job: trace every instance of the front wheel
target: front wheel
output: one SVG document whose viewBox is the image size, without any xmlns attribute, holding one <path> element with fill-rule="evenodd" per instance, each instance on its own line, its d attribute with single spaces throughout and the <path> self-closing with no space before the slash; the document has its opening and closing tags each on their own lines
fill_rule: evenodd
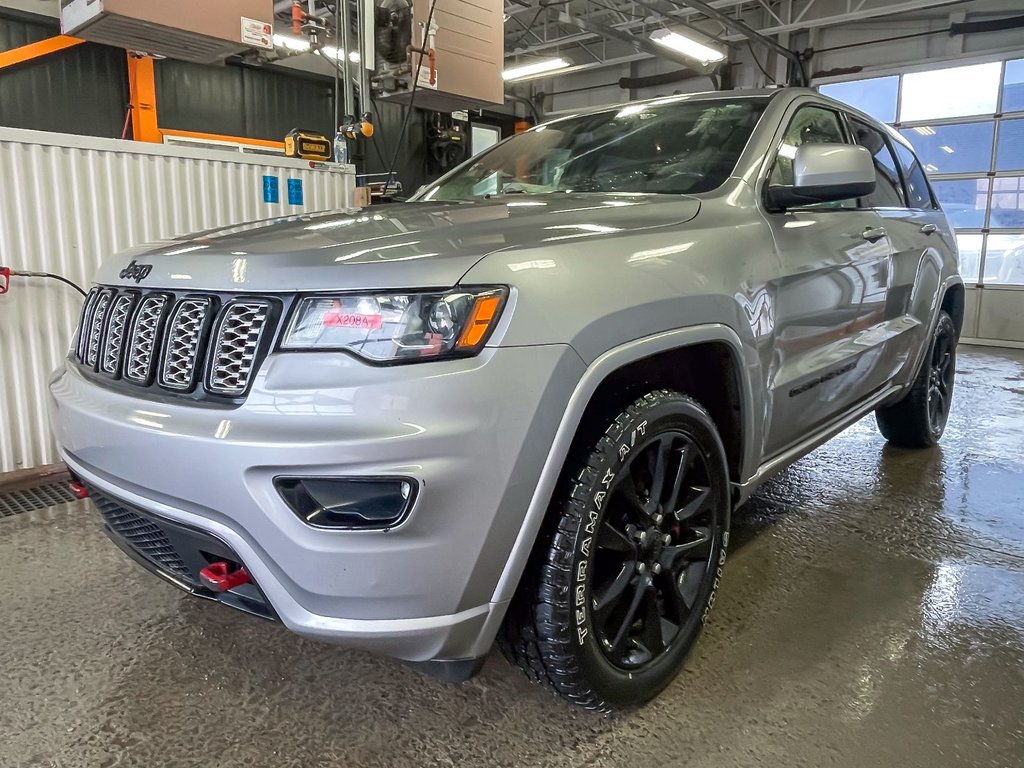
<svg viewBox="0 0 1024 768">
<path fill-rule="evenodd" d="M 927 352 L 909 393 L 900 402 L 876 410 L 876 419 L 881 433 L 893 445 L 910 448 L 923 448 L 935 445 L 943 434 L 951 407 L 955 376 L 957 334 L 955 323 L 947 312 L 941 311 L 930 341 Z"/>
<path fill-rule="evenodd" d="M 509 611 L 500 642 L 505 655 L 535 680 L 578 706 L 605 711 L 648 701 L 665 688 L 678 673 L 710 610 L 725 559 L 730 515 L 730 498 L 725 452 L 711 416 L 696 401 L 679 393 L 659 389 L 640 398 L 619 415 L 577 463 L 568 467 L 572 483 L 567 493 L 553 503 L 549 524 L 539 539 L 532 561 Z"/>
</svg>

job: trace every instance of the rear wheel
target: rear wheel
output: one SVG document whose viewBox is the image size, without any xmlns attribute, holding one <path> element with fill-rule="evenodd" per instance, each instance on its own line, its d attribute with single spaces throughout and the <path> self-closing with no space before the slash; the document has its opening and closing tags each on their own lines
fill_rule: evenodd
<svg viewBox="0 0 1024 768">
<path fill-rule="evenodd" d="M 955 324 L 948 313 L 941 311 L 931 339 L 928 351 L 910 391 L 900 402 L 876 410 L 876 418 L 880 431 L 889 442 L 899 447 L 918 448 L 929 447 L 936 444 L 943 434 L 951 407 L 955 376 L 957 334 Z"/>
<path fill-rule="evenodd" d="M 553 506 L 550 523 L 538 541 L 534 556 L 506 619 L 501 644 L 506 655 L 532 678 L 577 705 L 605 711 L 653 699 L 675 677 L 700 631 L 714 600 L 728 539 L 730 499 L 724 449 L 710 416 L 697 402 L 681 394 L 661 389 L 641 397 L 619 415 L 570 471 L 571 487 Z"/>
</svg>

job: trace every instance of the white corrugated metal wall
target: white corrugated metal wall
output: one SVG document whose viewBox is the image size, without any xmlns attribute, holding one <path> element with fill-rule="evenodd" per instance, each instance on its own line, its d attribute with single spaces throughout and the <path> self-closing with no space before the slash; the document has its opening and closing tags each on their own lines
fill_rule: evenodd
<svg viewBox="0 0 1024 768">
<path fill-rule="evenodd" d="M 148 241 L 262 218 L 348 207 L 355 179 L 349 167 L 344 172 L 311 169 L 307 162 L 280 158 L 0 128 L 0 265 L 22 270 L 54 272 L 86 287 L 100 262 L 117 251 Z M 81 295 L 55 281 L 13 277 L 10 293 L 0 296 L 0 473 L 58 461 L 48 427 L 46 380 L 66 352 L 81 306 Z M 280 202 L 264 203 L 263 176 L 279 177 Z M 303 180 L 303 205 L 288 204 L 287 179 Z"/>
</svg>

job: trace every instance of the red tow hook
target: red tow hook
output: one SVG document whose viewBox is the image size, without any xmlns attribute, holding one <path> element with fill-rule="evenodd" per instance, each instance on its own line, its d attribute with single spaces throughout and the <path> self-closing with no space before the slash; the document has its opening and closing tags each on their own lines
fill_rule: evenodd
<svg viewBox="0 0 1024 768">
<path fill-rule="evenodd" d="M 204 568 L 200 572 L 200 577 L 203 585 L 215 592 L 224 592 L 234 588 L 251 582 L 251 577 L 242 565 L 232 572 L 231 567 L 226 561 L 217 561 Z"/>
<path fill-rule="evenodd" d="M 71 481 L 69 484 L 69 488 L 74 496 L 78 499 L 85 499 L 89 497 L 89 491 L 87 487 L 81 483 L 76 481 Z"/>
</svg>

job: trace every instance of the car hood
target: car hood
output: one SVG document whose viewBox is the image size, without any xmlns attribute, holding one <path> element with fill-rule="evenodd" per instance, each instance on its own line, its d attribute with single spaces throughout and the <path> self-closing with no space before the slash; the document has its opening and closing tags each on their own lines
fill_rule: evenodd
<svg viewBox="0 0 1024 768">
<path fill-rule="evenodd" d="M 616 237 L 630 232 L 686 222 L 698 213 L 700 201 L 686 196 L 634 195 L 555 194 L 542 196 L 509 195 L 467 203 L 402 203 L 252 222 L 131 249 L 107 261 L 96 276 L 97 283 L 186 290 L 284 292 L 288 291 L 446 287 L 454 286 L 477 261 L 497 251 L 545 246 L 585 247 L 588 237 Z"/>
</svg>

